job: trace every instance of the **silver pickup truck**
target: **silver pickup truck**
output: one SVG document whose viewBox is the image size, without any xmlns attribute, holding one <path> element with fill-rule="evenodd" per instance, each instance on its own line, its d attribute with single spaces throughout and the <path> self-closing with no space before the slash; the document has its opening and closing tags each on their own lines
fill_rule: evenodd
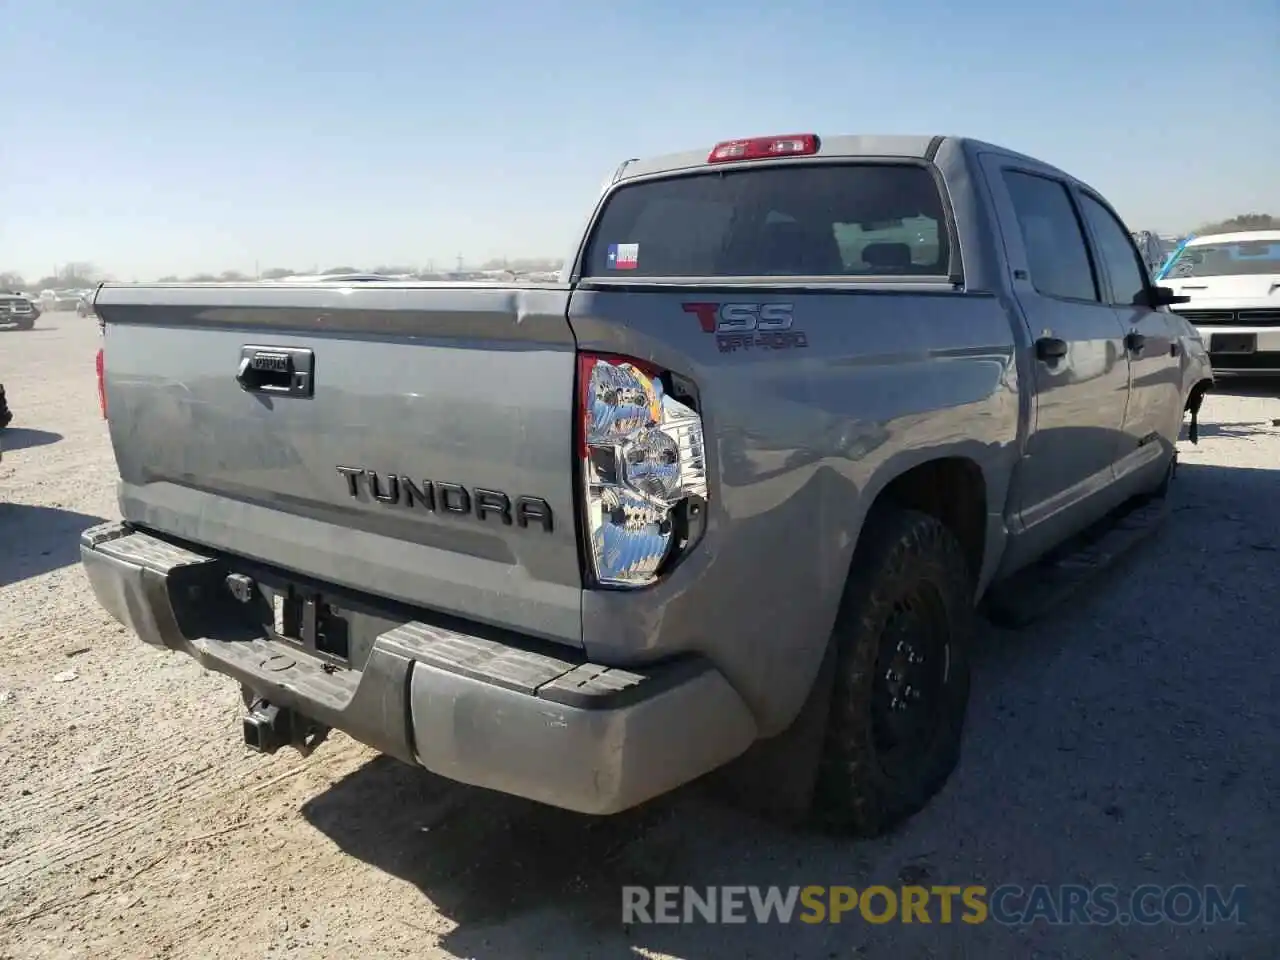
<svg viewBox="0 0 1280 960">
<path fill-rule="evenodd" d="M 93 304 L 105 327 L 105 389 L 123 520 L 83 534 L 82 561 L 101 605 L 149 644 L 185 653 L 242 684 L 245 741 L 258 750 L 311 749 L 332 729 L 449 778 L 592 814 L 619 812 L 773 745 L 789 744 L 815 818 L 858 834 L 875 835 L 922 808 L 957 764 L 967 702 L 974 607 L 989 589 L 1128 502 L 1166 489 L 1183 420 L 1212 382 L 1206 353 L 1193 328 L 1167 309 L 1171 292 L 1153 285 L 1124 224 L 1097 192 L 1051 165 L 967 138 L 803 135 L 732 140 L 707 150 L 621 164 L 602 193 L 557 284 L 503 285 L 398 282 L 103 285 Z"/>
</svg>

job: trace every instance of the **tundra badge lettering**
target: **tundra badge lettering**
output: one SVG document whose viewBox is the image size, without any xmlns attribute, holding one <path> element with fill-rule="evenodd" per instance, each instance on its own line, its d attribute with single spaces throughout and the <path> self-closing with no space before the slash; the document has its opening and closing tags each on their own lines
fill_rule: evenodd
<svg viewBox="0 0 1280 960">
<path fill-rule="evenodd" d="M 380 474 L 364 468 L 337 465 L 336 470 L 346 479 L 349 496 L 361 500 L 365 494 L 378 503 L 422 509 L 430 512 L 474 517 L 480 520 L 495 518 L 504 525 L 515 524 L 523 528 L 537 526 L 549 534 L 553 529 L 552 509 L 545 499 L 529 496 L 511 497 L 500 491 L 478 487 L 470 489 L 458 484 L 428 480 L 416 481 L 406 475 Z"/>
</svg>

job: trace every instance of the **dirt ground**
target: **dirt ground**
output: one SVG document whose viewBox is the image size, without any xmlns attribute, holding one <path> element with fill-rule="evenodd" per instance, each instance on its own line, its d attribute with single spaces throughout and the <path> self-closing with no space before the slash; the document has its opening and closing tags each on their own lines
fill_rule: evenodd
<svg viewBox="0 0 1280 960">
<path fill-rule="evenodd" d="M 442 781 L 335 735 L 313 757 L 252 755 L 240 744 L 238 688 L 183 657 L 146 648 L 97 608 L 78 562 L 77 532 L 115 514 L 113 458 L 94 387 L 95 322 L 53 313 L 30 332 L 0 332 L 0 374 L 14 411 L 0 473 L 0 957 L 429 957 L 521 958 L 538 957 L 886 957 L 1275 958 L 1280 952 L 1280 651 L 1280 398 L 1261 389 L 1211 397 L 1200 447 L 1184 444 L 1175 512 L 1165 530 L 1082 600 L 1031 631 L 983 630 L 963 763 L 942 796 L 894 837 L 871 843 L 841 842 L 760 822 L 693 787 L 621 818 L 592 820 Z M 1242 884 L 1250 888 L 1245 926 L 871 925 L 857 918 L 832 926 L 621 926 L 621 884 L 898 884 L 906 880 L 938 884 Z"/>
</svg>

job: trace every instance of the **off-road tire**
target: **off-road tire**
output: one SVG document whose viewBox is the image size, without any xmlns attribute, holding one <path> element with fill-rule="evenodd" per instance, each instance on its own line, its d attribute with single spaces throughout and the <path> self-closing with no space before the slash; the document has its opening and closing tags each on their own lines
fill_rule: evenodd
<svg viewBox="0 0 1280 960">
<path fill-rule="evenodd" d="M 883 834 L 923 808 L 941 790 L 958 762 L 969 693 L 969 649 L 974 628 L 974 579 L 959 541 L 938 519 L 923 513 L 890 507 L 875 509 L 861 535 L 832 638 L 836 656 L 834 683 L 814 799 L 814 816 L 820 825 L 866 838 Z M 928 675 L 911 707 L 923 709 L 924 749 L 898 748 L 897 756 L 887 745 L 884 732 L 892 722 L 902 723 L 902 709 L 887 711 L 886 704 L 907 702 L 908 696 L 893 698 L 888 675 L 891 663 L 902 663 L 904 643 L 908 651 L 925 650 L 925 654 L 894 676 L 902 693 L 902 679 Z"/>
</svg>

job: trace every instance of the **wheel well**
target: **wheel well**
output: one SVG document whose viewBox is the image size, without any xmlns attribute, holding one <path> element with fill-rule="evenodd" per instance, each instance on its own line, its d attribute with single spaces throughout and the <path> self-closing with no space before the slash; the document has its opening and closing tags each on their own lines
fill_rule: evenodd
<svg viewBox="0 0 1280 960">
<path fill-rule="evenodd" d="M 891 504 L 901 508 L 915 510 L 934 516 L 946 526 L 960 542 L 970 566 L 970 571 L 975 580 L 980 576 L 985 553 L 986 519 L 987 510 L 985 482 L 980 466 L 967 458 L 953 457 L 930 461 L 915 467 L 896 478 L 881 491 L 871 509 L 883 504 Z"/>
</svg>

